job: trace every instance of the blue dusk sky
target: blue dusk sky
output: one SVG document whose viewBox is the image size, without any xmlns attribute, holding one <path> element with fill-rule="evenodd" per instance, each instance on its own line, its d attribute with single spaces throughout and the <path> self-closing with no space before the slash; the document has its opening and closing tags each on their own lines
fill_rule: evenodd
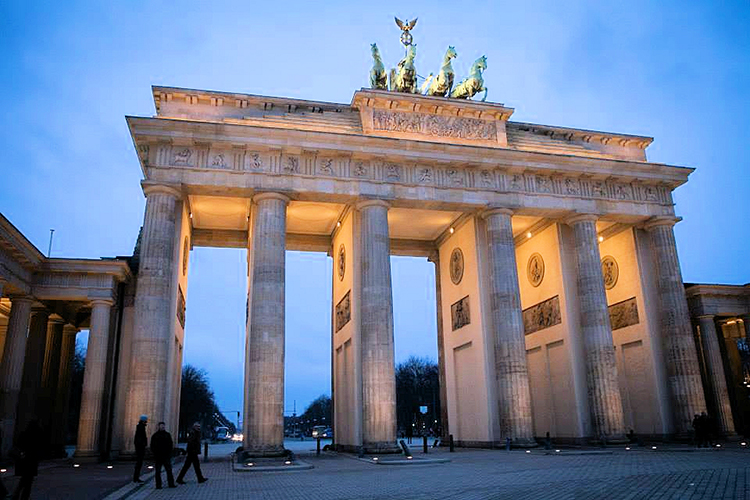
<svg viewBox="0 0 750 500">
<path fill-rule="evenodd" d="M 516 108 L 513 120 L 652 136 L 656 140 L 647 150 L 650 161 L 697 168 L 687 184 L 675 191 L 676 212 L 685 219 L 675 229 L 685 281 L 744 284 L 750 281 L 748 210 L 750 142 L 747 138 L 750 103 L 750 4 L 746 1 L 559 2 L 551 1 L 269 2 L 90 1 L 45 2 L 7 0 L 0 3 L 0 169 L 0 211 L 45 253 L 51 227 L 56 230 L 52 256 L 93 258 L 131 254 L 143 218 L 144 198 L 140 187 L 141 173 L 124 116 L 153 116 L 152 84 L 349 103 L 354 91 L 369 84 L 370 43 L 377 42 L 387 66 L 394 66 L 402 54 L 393 17 L 420 19 L 413 33 L 418 46 L 417 69 L 421 75 L 437 70 L 447 46 L 454 45 L 460 57 L 453 64 L 459 79 L 478 56 L 487 55 L 488 100 Z M 245 251 L 196 248 L 191 255 L 184 362 L 207 370 L 221 409 L 233 412 L 241 408 L 244 349 Z M 331 260 L 323 254 L 287 252 L 286 409 L 301 411 L 314 397 L 330 391 L 330 310 Z M 413 354 L 437 358 L 433 267 L 423 259 L 393 258 L 396 361 Z"/>
</svg>

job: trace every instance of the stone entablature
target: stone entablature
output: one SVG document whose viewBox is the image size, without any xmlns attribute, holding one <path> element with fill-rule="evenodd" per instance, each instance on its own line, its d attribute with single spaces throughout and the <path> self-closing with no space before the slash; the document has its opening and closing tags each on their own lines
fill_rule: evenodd
<svg viewBox="0 0 750 500">
<path fill-rule="evenodd" d="M 691 316 L 695 318 L 702 315 L 728 316 L 750 314 L 750 284 L 742 285 L 702 284 L 686 284 L 686 294 Z"/>
<path fill-rule="evenodd" d="M 683 183 L 674 177 L 686 178 L 691 169 L 657 166 L 675 176 L 670 179 L 662 177 L 659 182 L 616 178 L 614 164 L 609 174 L 592 175 L 579 167 L 578 172 L 565 173 L 561 164 L 557 169 L 531 170 L 532 162 L 526 169 L 519 163 L 512 166 L 472 165 L 425 160 L 420 162 L 374 158 L 348 151 L 326 152 L 291 148 L 273 149 L 266 147 L 232 147 L 195 141 L 177 145 L 166 141 L 150 142 L 155 138 L 140 134 L 140 123 L 146 124 L 152 119 L 132 119 L 131 125 L 148 179 L 156 181 L 189 184 L 214 184 L 250 188 L 262 188 L 262 184 L 254 184 L 245 174 L 258 174 L 258 181 L 270 174 L 290 177 L 287 189 L 302 189 L 302 185 L 295 183 L 294 178 L 307 178 L 319 180 L 364 181 L 421 188 L 439 188 L 492 193 L 538 195 L 566 199 L 601 200 L 634 204 L 630 209 L 619 209 L 639 215 L 663 215 L 672 213 L 671 187 Z M 478 194 L 476 200 L 478 205 L 496 202 L 493 197 Z M 220 182 L 214 171 L 227 173 Z M 560 201 L 559 208 L 568 209 L 566 202 Z M 437 194 L 432 191 L 423 191 L 422 196 Z M 645 213 L 644 206 L 654 206 Z"/>
</svg>

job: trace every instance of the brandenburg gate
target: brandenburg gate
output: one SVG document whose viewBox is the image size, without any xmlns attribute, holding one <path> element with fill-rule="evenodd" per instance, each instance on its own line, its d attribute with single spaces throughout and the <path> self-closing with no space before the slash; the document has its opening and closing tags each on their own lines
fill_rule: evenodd
<svg viewBox="0 0 750 500">
<path fill-rule="evenodd" d="M 686 182 L 693 169 L 648 162 L 645 151 L 652 138 L 510 121 L 514 110 L 501 104 L 373 88 L 356 91 L 348 104 L 154 86 L 155 116 L 126 118 L 142 170 L 146 211 L 135 255 L 127 260 L 47 265 L 41 255 L 35 257 L 46 273 L 76 271 L 90 277 L 79 283 L 44 278 L 49 286 L 23 285 L 1 278 L 12 304 L 1 376 L 5 429 L 12 429 L 21 381 L 25 329 L 34 299 L 76 301 L 81 322 L 71 315 L 71 332 L 90 323 L 89 362 L 87 358 L 78 456 L 133 452 L 132 431 L 141 413 L 177 429 L 190 252 L 193 247 L 227 247 L 248 249 L 243 448 L 254 455 L 283 453 L 285 330 L 285 250 L 324 251 L 333 258 L 331 339 L 335 442 L 337 449 L 372 453 L 396 451 L 393 303 L 390 255 L 425 257 L 435 264 L 442 428 L 462 446 L 528 446 L 547 433 L 560 442 L 621 441 L 630 429 L 642 436 L 687 435 L 694 414 L 706 410 L 701 374 L 672 229 L 677 220 L 671 191 Z M 51 285 L 72 287 L 78 292 L 48 292 Z"/>
<path fill-rule="evenodd" d="M 672 228 L 676 221 L 671 191 L 686 181 L 692 169 L 647 162 L 645 151 L 651 138 L 514 122 L 512 108 L 499 104 L 369 89 L 356 91 L 350 105 L 154 86 L 156 116 L 127 118 L 144 176 L 143 189 L 147 201 L 134 300 L 126 307 L 122 349 L 124 389 L 119 396 L 124 450 L 129 450 L 131 427 L 144 412 L 176 428 L 190 249 L 197 246 L 246 248 L 248 253 L 244 449 L 269 455 L 283 450 L 285 250 L 325 251 L 334 259 L 331 337 L 335 441 L 340 449 L 386 452 L 395 450 L 396 434 L 391 254 L 425 257 L 434 262 L 437 279 L 439 364 L 445 427 L 462 446 L 502 445 L 507 438 L 522 447 L 548 432 L 560 439 L 618 441 L 631 429 L 646 435 L 687 434 L 694 414 L 706 408 Z"/>
</svg>

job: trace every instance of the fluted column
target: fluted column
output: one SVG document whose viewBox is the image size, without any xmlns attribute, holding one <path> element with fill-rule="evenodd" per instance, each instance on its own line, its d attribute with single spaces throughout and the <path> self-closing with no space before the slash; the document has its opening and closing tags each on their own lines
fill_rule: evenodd
<svg viewBox="0 0 750 500">
<path fill-rule="evenodd" d="M 444 330 L 442 312 L 442 294 L 439 253 L 436 249 L 427 260 L 434 263 L 435 271 L 436 293 L 436 319 L 438 338 L 438 358 L 440 401 L 441 438 L 448 439 L 449 433 L 448 406 L 447 393 Z"/>
<path fill-rule="evenodd" d="M 656 279 L 659 299 L 660 327 L 668 376 L 673 402 L 673 413 L 677 434 L 686 436 L 692 428 L 693 415 L 706 411 L 706 407 L 699 365 L 680 268 L 672 226 L 677 220 L 673 218 L 665 218 L 652 220 L 646 227 L 651 236 L 651 244 L 656 266 Z"/>
<path fill-rule="evenodd" d="M 700 338 L 701 344 L 704 354 L 706 373 L 711 389 L 710 393 L 713 400 L 713 406 L 716 412 L 715 417 L 720 426 L 721 432 L 726 435 L 734 435 L 735 431 L 723 364 L 715 322 L 715 317 L 711 315 L 699 316 Z"/>
<path fill-rule="evenodd" d="M 360 211 L 361 285 L 361 322 L 360 327 L 362 366 L 363 416 L 363 445 L 367 453 L 388 452 L 396 450 L 396 404 L 393 317 L 389 230 L 387 217 L 389 205 L 381 200 L 368 200 L 358 204 L 356 208 Z"/>
<path fill-rule="evenodd" d="M 613 339 L 599 251 L 596 224 L 597 217 L 593 215 L 579 215 L 568 220 L 568 224 L 572 226 L 575 240 L 575 253 L 577 265 L 577 278 L 578 298 L 580 306 L 580 324 L 586 360 L 586 368 L 590 410 L 594 427 L 593 432 L 595 439 L 604 438 L 608 441 L 625 440 L 624 417 L 618 378 Z"/>
<path fill-rule="evenodd" d="M 45 444 L 49 448 L 44 452 L 50 451 L 53 424 L 59 417 L 53 413 L 57 388 L 63 327 L 65 322 L 60 316 L 52 314 L 49 319 L 47 325 L 47 337 L 42 370 L 41 387 L 36 404 L 36 413 L 39 417 L 39 422 L 43 431 Z"/>
<path fill-rule="evenodd" d="M 50 313 L 44 307 L 33 307 L 27 341 L 21 388 L 17 410 L 17 423 L 15 431 L 16 437 L 25 429 L 31 420 L 41 421 L 40 416 L 37 412 L 37 401 L 41 394 L 42 376 L 47 339 L 48 324 Z"/>
<path fill-rule="evenodd" d="M 17 408 L 19 393 L 21 386 L 30 316 L 33 299 L 25 297 L 13 297 L 11 301 L 11 307 L 6 335 L 6 341 L 0 366 L 0 432 L 2 432 L 2 450 L 0 450 L 0 458 L 6 458 L 12 445 L 17 414 Z"/>
<path fill-rule="evenodd" d="M 249 453 L 260 455 L 275 455 L 283 452 L 283 427 L 285 332 L 285 261 L 286 239 L 286 210 L 289 198 L 277 193 L 265 193 L 254 196 L 253 222 L 251 239 L 252 251 L 252 282 L 249 302 L 250 316 L 247 330 L 246 367 L 246 403 L 244 447 Z"/>
<path fill-rule="evenodd" d="M 169 382 L 168 363 L 173 337 L 175 319 L 171 311 L 173 284 L 175 278 L 175 239 L 178 226 L 176 206 L 181 194 L 171 187 L 159 185 L 148 185 L 143 188 L 147 199 L 142 236 L 134 308 L 131 360 L 128 395 L 124 422 L 137 422 L 141 414 L 146 414 L 153 423 L 167 419 L 167 390 Z M 125 440 L 126 449 L 132 451 L 132 440 Z"/>
<path fill-rule="evenodd" d="M 107 359 L 107 351 L 109 343 L 109 328 L 112 300 L 106 299 L 97 299 L 92 301 L 91 323 L 89 333 L 85 365 L 79 422 L 78 435 L 75 456 L 80 457 L 86 457 L 99 456 L 99 440 L 105 383 Z"/>
<path fill-rule="evenodd" d="M 78 332 L 78 328 L 72 325 L 64 325 L 62 332 L 62 337 L 60 351 L 60 358 L 57 379 L 55 402 L 53 414 L 55 416 L 51 430 L 51 450 L 55 456 L 64 456 L 64 451 L 68 421 L 71 376 L 72 374 L 72 364 L 75 352 L 76 336 Z"/>
<path fill-rule="evenodd" d="M 526 355 L 525 336 L 520 297 L 514 240 L 511 221 L 512 211 L 505 209 L 494 209 L 483 214 L 487 224 L 488 255 L 490 271 L 490 307 L 492 318 L 493 338 L 495 358 L 495 380 L 497 391 L 497 407 L 499 419 L 500 434 L 494 441 L 504 442 L 506 438 L 511 438 L 514 444 L 520 446 L 534 446 L 531 401 Z"/>
</svg>

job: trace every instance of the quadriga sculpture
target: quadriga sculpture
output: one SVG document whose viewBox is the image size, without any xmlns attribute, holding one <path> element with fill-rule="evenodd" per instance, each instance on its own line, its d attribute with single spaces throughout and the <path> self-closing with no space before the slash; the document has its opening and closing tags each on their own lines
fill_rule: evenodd
<svg viewBox="0 0 750 500">
<path fill-rule="evenodd" d="M 487 67 L 486 56 L 482 56 L 474 62 L 470 70 L 469 76 L 460 82 L 453 90 L 450 95 L 451 98 L 466 99 L 471 98 L 479 92 L 484 91 L 484 96 L 481 101 L 485 101 L 487 97 L 487 89 L 484 85 L 482 73 Z"/>
<path fill-rule="evenodd" d="M 398 64 L 398 68 L 392 68 L 390 74 L 390 90 L 406 93 L 417 93 L 417 73 L 414 64 L 414 60 L 416 56 L 416 44 L 408 45 L 406 56 Z"/>
<path fill-rule="evenodd" d="M 454 82 L 454 72 L 451 64 L 451 60 L 458 56 L 453 46 L 449 46 L 445 54 L 440 71 L 434 79 L 431 73 L 422 85 L 421 92 L 430 96 L 439 96 L 444 97 L 450 93 Z"/>
<path fill-rule="evenodd" d="M 388 89 L 387 82 L 387 74 L 376 43 L 371 44 L 371 49 L 373 60 L 373 65 L 370 74 L 370 84 L 372 89 L 386 90 Z"/>
</svg>

